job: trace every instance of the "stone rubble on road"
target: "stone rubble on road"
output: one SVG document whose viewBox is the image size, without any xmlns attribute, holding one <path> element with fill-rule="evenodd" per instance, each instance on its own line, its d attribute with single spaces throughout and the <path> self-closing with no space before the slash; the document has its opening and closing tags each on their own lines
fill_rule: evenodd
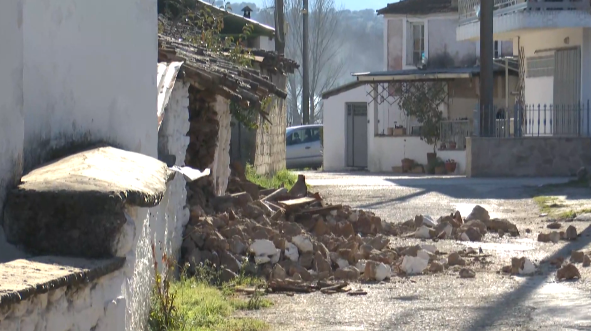
<svg viewBox="0 0 591 331">
<path fill-rule="evenodd" d="M 379 282 L 398 276 L 441 273 L 450 268 L 459 273 L 459 278 L 473 278 L 477 275 L 470 265 L 475 261 L 486 262 L 486 255 L 471 248 L 449 253 L 439 252 L 434 244 L 425 244 L 392 248 L 389 237 L 418 238 L 436 242 L 444 239 L 477 242 L 492 234 L 520 236 L 516 225 L 504 219 L 491 219 L 486 209 L 477 205 L 464 220 L 458 211 L 435 219 L 427 215 L 418 215 L 413 219 L 394 224 L 383 220 L 372 212 L 354 209 L 348 206 L 327 204 L 318 193 L 308 193 L 304 175 L 299 175 L 297 184 L 291 189 L 263 189 L 245 179 L 242 173 L 230 178 L 228 196 L 209 196 L 193 186 L 189 203 L 191 212 L 190 222 L 185 230 L 182 248 L 182 261 L 192 273 L 205 264 L 215 267 L 227 282 L 241 274 L 264 277 L 267 281 L 267 292 L 307 293 L 319 291 L 326 294 L 349 292 L 350 295 L 364 295 L 364 291 L 351 289 L 349 282 Z M 511 266 L 504 267 L 503 272 L 528 276 L 536 271 L 536 266 L 527 258 L 513 258 Z M 558 278 L 570 279 L 580 275 L 572 264 L 561 269 L 557 273 Z M 576 230 L 571 225 L 563 235 L 555 231 L 548 235 L 549 240 L 560 238 L 576 238 Z M 570 262 L 589 264 L 589 256 L 577 256 Z"/>
</svg>

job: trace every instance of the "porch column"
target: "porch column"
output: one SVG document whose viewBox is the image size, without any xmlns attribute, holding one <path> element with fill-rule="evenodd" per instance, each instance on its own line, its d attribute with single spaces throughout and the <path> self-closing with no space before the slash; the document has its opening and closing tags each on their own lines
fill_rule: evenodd
<svg viewBox="0 0 591 331">
<path fill-rule="evenodd" d="M 581 52 L 581 69 L 582 73 L 581 78 L 581 101 L 583 104 L 583 113 L 581 117 L 581 135 L 586 136 L 591 136 L 591 109 L 588 108 L 591 107 L 591 28 L 583 28 L 583 36 Z"/>
</svg>

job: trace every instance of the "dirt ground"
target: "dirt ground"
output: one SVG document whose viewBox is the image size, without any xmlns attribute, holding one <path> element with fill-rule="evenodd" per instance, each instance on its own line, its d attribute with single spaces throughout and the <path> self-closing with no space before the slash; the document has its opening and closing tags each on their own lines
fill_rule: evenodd
<svg viewBox="0 0 591 331">
<path fill-rule="evenodd" d="M 420 213 L 437 217 L 459 210 L 465 217 L 477 203 L 487 209 L 491 217 L 506 218 L 517 225 L 521 235 L 515 238 L 488 233 L 481 242 L 465 243 L 447 240 L 436 242 L 415 239 L 391 238 L 394 246 L 405 246 L 418 243 L 434 244 L 440 252 L 451 252 L 462 249 L 469 245 L 491 255 L 487 263 L 470 261 L 470 267 L 476 271 L 475 279 L 459 279 L 458 270 L 453 267 L 439 274 L 399 277 L 377 284 L 353 284 L 369 292 L 366 296 L 352 297 L 343 294 L 327 295 L 318 293 L 290 296 L 278 295 L 269 296 L 277 303 L 271 308 L 247 314 L 267 321 L 277 330 L 351 331 L 356 330 L 591 330 L 591 269 L 577 264 L 583 279 L 565 282 L 556 281 L 556 269 L 541 260 L 560 256 L 568 258 L 572 250 L 591 250 L 591 222 L 572 222 L 563 224 L 562 230 L 573 224 L 582 235 L 574 242 L 542 243 L 536 241 L 538 233 L 551 231 L 545 228 L 553 214 L 544 215 L 532 197 L 540 194 L 559 197 L 561 209 L 581 210 L 591 208 L 591 189 L 583 188 L 540 189 L 541 185 L 564 182 L 569 179 L 520 178 L 516 179 L 472 179 L 461 177 L 399 177 L 359 173 L 322 173 L 308 172 L 306 176 L 307 182 L 329 202 L 347 204 L 357 208 L 370 210 L 390 222 L 402 222 Z M 538 268 L 537 274 L 529 277 L 509 276 L 497 273 L 502 266 L 510 264 L 511 257 L 528 257 Z"/>
</svg>

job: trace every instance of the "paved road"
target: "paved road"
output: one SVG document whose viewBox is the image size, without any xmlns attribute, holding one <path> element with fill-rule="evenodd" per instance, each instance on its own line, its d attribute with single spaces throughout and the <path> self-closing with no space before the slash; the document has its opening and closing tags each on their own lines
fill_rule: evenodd
<svg viewBox="0 0 591 331">
<path fill-rule="evenodd" d="M 512 256 L 527 256 L 535 263 L 550 256 L 569 256 L 572 249 L 590 249 L 591 229 L 588 224 L 574 224 L 583 236 L 573 243 L 543 244 L 536 241 L 537 234 L 545 229 L 545 219 L 540 217 L 537 207 L 530 198 L 533 190 L 539 185 L 566 181 L 566 179 L 470 179 L 459 177 L 406 177 L 357 173 L 310 173 L 305 173 L 307 181 L 330 202 L 348 204 L 356 208 L 369 209 L 390 222 L 400 222 L 421 213 L 438 216 L 460 210 L 466 216 L 476 203 L 486 207 L 492 217 L 507 218 L 518 225 L 522 236 L 515 239 L 488 234 L 485 243 L 477 244 L 487 253 L 494 255 L 491 265 L 474 265 L 478 277 L 467 280 L 457 278 L 457 270 L 449 270 L 442 274 L 397 278 L 385 283 L 372 285 L 358 285 L 368 290 L 366 297 L 315 294 L 271 297 L 278 302 L 273 308 L 254 313 L 256 317 L 266 319 L 278 330 L 348 331 L 353 330 L 591 330 L 591 269 L 579 267 L 584 279 L 574 282 L 555 282 L 555 271 L 542 266 L 540 275 L 525 278 L 504 276 L 495 272 L 503 265 L 509 264 Z M 464 247 L 462 243 L 450 241 L 440 241 L 436 244 L 440 251 L 450 252 Z M 421 242 L 414 239 L 393 238 L 394 245 L 409 245 Z"/>
</svg>

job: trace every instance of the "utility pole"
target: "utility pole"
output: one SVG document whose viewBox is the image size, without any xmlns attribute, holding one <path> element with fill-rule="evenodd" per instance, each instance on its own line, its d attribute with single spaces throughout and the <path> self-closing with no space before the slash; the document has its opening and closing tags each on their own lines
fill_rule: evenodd
<svg viewBox="0 0 591 331">
<path fill-rule="evenodd" d="M 493 20 L 494 0 L 481 0 L 480 17 L 480 98 L 479 102 L 480 106 L 480 128 L 481 136 L 487 137 L 492 135 L 492 130 L 491 123 L 496 123 L 491 117 L 496 118 L 493 106 L 493 87 L 494 83 L 493 76 L 493 49 L 494 45 L 493 34 Z"/>
<path fill-rule="evenodd" d="M 302 104 L 303 124 L 310 124 L 310 102 L 309 79 L 308 50 L 308 15 L 309 17 L 308 8 L 308 0 L 303 0 L 303 8 L 302 12 L 303 20 L 303 36 L 302 59 L 303 81 Z"/>
<path fill-rule="evenodd" d="M 275 47 L 275 51 L 279 54 L 284 55 L 285 45 L 285 32 L 284 9 L 284 0 L 275 0 L 275 20 L 276 28 Z"/>
</svg>

